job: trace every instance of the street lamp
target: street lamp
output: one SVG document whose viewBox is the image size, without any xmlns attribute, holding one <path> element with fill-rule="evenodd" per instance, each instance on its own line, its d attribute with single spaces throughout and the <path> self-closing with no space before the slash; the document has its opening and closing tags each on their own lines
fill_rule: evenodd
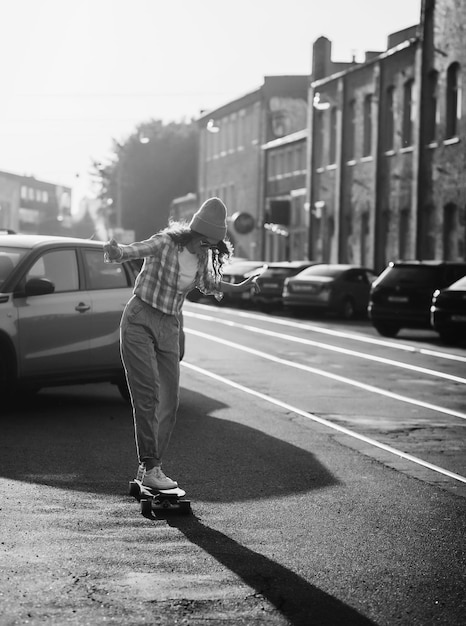
<svg viewBox="0 0 466 626">
<path fill-rule="evenodd" d="M 212 118 L 208 120 L 206 128 L 208 132 L 213 133 L 217 133 L 220 131 L 220 127 L 216 125 L 216 123 L 214 119 Z"/>
<path fill-rule="evenodd" d="M 331 104 L 330 102 L 321 100 L 321 95 L 319 92 L 315 92 L 315 94 L 313 100 L 313 107 L 317 110 L 322 111 L 327 110 L 330 108 Z"/>
</svg>

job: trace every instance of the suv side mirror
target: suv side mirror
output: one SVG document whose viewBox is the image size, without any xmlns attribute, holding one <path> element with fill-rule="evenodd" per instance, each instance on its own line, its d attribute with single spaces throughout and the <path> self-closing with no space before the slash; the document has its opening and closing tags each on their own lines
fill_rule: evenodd
<svg viewBox="0 0 466 626">
<path fill-rule="evenodd" d="M 43 278 L 32 278 L 27 281 L 25 288 L 25 296 L 34 296 L 52 294 L 55 290 L 55 286 L 50 280 Z"/>
</svg>

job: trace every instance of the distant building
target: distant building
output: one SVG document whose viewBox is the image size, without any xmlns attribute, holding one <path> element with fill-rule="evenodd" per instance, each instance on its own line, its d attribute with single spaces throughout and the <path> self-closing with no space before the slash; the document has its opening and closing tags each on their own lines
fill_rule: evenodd
<svg viewBox="0 0 466 626">
<path fill-rule="evenodd" d="M 264 184 L 265 166 L 262 146 L 268 142 L 306 128 L 307 118 L 307 108 L 308 76 L 266 76 L 261 87 L 218 108 L 202 114 L 198 121 L 200 136 L 198 184 L 199 202 L 204 201 L 207 197 L 216 195 L 224 200 L 229 210 L 229 236 L 234 245 L 237 256 L 258 260 L 262 255 L 262 238 L 264 218 Z"/>
<path fill-rule="evenodd" d="M 189 193 L 184 196 L 176 198 L 171 202 L 169 215 L 170 219 L 177 221 L 190 221 L 192 217 L 199 207 L 197 196 L 195 193 Z"/>
<path fill-rule="evenodd" d="M 72 226 L 71 213 L 71 188 L 39 180 L 31 176 L 24 176 L 2 171 L 0 171 L 0 228 L 9 228 L 18 232 L 34 234 L 63 234 L 64 231 Z"/>
</svg>

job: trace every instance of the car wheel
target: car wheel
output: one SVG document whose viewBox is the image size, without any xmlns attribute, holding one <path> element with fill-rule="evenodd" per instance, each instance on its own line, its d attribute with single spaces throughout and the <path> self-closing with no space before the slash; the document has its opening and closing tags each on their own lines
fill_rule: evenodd
<svg viewBox="0 0 466 626">
<path fill-rule="evenodd" d="M 400 326 L 390 323 L 382 323 L 378 322 L 373 324 L 374 327 L 380 335 L 387 337 L 395 337 L 400 330 Z"/>
<path fill-rule="evenodd" d="M 342 302 L 340 306 L 339 312 L 341 317 L 345 320 L 352 320 L 355 316 L 355 307 L 352 298 L 346 297 Z"/>
</svg>

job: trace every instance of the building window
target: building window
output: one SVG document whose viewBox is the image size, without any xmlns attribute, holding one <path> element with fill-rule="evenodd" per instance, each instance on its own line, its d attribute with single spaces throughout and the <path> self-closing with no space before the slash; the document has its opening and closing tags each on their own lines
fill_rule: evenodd
<svg viewBox="0 0 466 626">
<path fill-rule="evenodd" d="M 293 171 L 293 151 L 291 148 L 287 149 L 285 153 L 286 165 L 286 175 L 291 175 Z"/>
<path fill-rule="evenodd" d="M 277 161 L 276 157 L 275 152 L 269 152 L 269 173 L 267 177 L 269 180 L 273 180 L 277 175 Z"/>
<path fill-rule="evenodd" d="M 336 164 L 336 156 L 337 134 L 337 107 L 333 106 L 330 110 L 330 132 L 329 155 L 329 164 Z"/>
<path fill-rule="evenodd" d="M 458 124 L 461 114 L 461 87 L 459 83 L 460 72 L 459 71 L 459 63 L 454 63 L 449 66 L 447 73 L 446 109 L 446 137 L 451 138 L 456 137 L 458 133 Z"/>
<path fill-rule="evenodd" d="M 21 186 L 20 191 L 20 195 L 22 199 L 27 199 L 27 187 L 25 186 Z"/>
<path fill-rule="evenodd" d="M 413 87 L 414 81 L 410 80 L 404 84 L 403 95 L 403 109 L 402 132 L 402 147 L 407 147 L 412 145 L 412 135 L 413 113 Z"/>
<path fill-rule="evenodd" d="M 347 160 L 354 160 L 355 156 L 355 150 L 356 128 L 356 102 L 354 99 L 349 102 L 348 107 L 348 131 L 347 154 Z"/>
<path fill-rule="evenodd" d="M 315 116 L 315 150 L 314 148 L 315 156 L 315 163 L 316 167 L 322 167 L 323 163 L 323 150 L 324 128 L 324 120 L 322 111 L 316 111 Z"/>
<path fill-rule="evenodd" d="M 363 156 L 370 156 L 372 152 L 372 95 L 368 94 L 364 99 L 363 125 Z"/>
<path fill-rule="evenodd" d="M 426 137 L 427 143 L 433 143 L 436 139 L 437 113 L 437 100 L 438 72 L 434 70 L 428 74 L 427 83 L 426 115 Z"/>
<path fill-rule="evenodd" d="M 385 151 L 389 151 L 393 150 L 394 146 L 394 93 L 395 91 L 393 86 L 391 86 L 386 90 L 385 101 L 385 109 L 386 123 L 384 124 L 383 135 L 383 146 Z"/>
</svg>

